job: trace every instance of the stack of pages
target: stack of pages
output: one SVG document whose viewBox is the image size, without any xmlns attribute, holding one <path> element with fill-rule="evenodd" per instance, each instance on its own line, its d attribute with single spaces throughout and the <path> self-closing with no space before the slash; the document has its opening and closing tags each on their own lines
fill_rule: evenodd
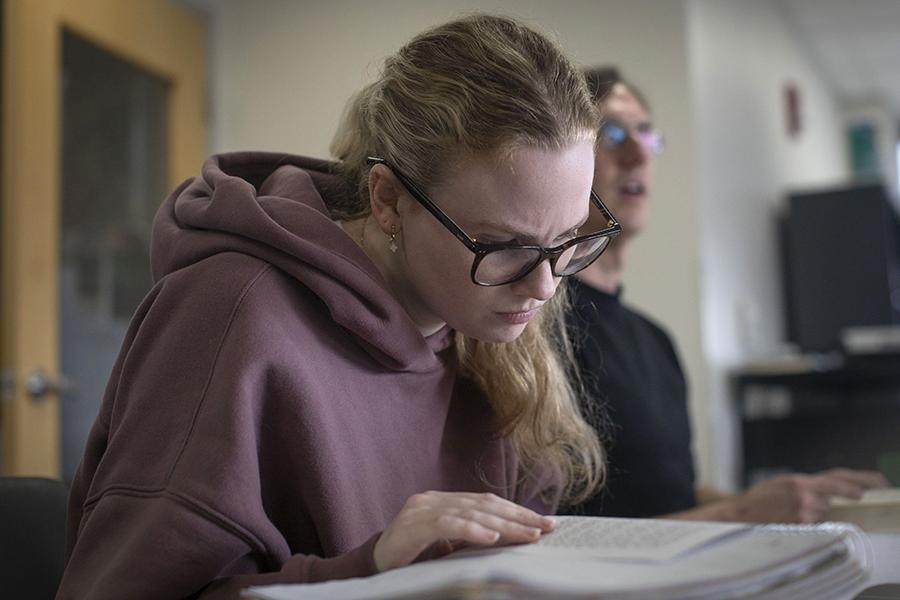
<svg viewBox="0 0 900 600">
<path fill-rule="evenodd" d="M 595 598 L 631 600 L 668 599 L 772 598 L 824 600 L 846 598 L 865 584 L 872 560 L 865 536 L 852 525 L 835 523 L 812 526 L 753 526 L 742 524 L 559 516 L 557 529 L 534 544 L 501 548 L 464 550 L 438 560 L 419 563 L 366 578 L 313 584 L 249 587 L 243 597 L 262 600 L 448 599 L 452 598 L 481 599 L 580 599 Z"/>
</svg>

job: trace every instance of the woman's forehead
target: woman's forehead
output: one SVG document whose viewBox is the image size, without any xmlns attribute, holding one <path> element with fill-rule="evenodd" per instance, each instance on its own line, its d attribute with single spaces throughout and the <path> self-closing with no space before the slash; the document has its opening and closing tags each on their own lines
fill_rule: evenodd
<svg viewBox="0 0 900 600">
<path fill-rule="evenodd" d="M 453 176 L 447 179 L 437 190 L 441 207 L 452 211 L 469 225 L 485 225 L 535 237 L 555 236 L 578 225 L 589 209 L 590 187 L 593 176 L 593 143 L 585 140 L 563 149 L 551 150 L 530 147 L 517 150 L 502 160 L 479 160 L 475 157 L 467 157 L 460 161 Z"/>
<path fill-rule="evenodd" d="M 593 139 L 572 143 L 562 148 L 545 148 L 529 146 L 518 148 L 505 154 L 501 158 L 470 155 L 463 156 L 454 162 L 456 166 L 445 180 L 444 187 L 452 187 L 465 186 L 499 190 L 506 189 L 521 191 L 539 190 L 547 188 L 570 187 L 579 187 L 579 177 L 591 170 L 593 147 Z"/>
</svg>

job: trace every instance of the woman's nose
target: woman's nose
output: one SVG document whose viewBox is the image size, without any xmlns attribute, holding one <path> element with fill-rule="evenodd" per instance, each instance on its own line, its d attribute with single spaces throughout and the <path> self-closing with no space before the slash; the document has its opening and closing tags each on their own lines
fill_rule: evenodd
<svg viewBox="0 0 900 600">
<path fill-rule="evenodd" d="M 513 285 L 517 285 L 519 293 L 544 302 L 550 299 L 554 294 L 560 282 L 560 278 L 553 275 L 549 260 L 544 260 L 530 273 L 524 278 Z"/>
</svg>

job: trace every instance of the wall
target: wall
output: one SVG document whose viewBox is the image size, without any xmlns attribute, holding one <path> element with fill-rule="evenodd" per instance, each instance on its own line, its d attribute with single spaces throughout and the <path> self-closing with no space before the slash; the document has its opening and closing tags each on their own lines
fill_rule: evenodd
<svg viewBox="0 0 900 600">
<path fill-rule="evenodd" d="M 212 15 L 212 151 L 257 147 L 324 156 L 347 97 L 376 75 L 380 62 L 414 34 L 431 25 L 476 9 L 508 13 L 556 35 L 577 61 L 584 65 L 615 63 L 644 90 L 667 137 L 667 152 L 659 159 L 653 219 L 642 239 L 634 246 L 626 282 L 627 299 L 658 317 L 678 340 L 692 386 L 692 408 L 699 470 L 703 479 L 726 487 L 734 483 L 735 437 L 727 390 L 727 371 L 739 362 L 780 350 L 784 327 L 774 218 L 787 190 L 831 184 L 847 177 L 842 117 L 814 69 L 798 46 L 773 0 L 572 1 L 552 5 L 534 1 L 480 3 L 460 1 L 304 2 L 223 0 L 204 3 Z M 800 91 L 802 131 L 792 139 L 786 134 L 783 89 L 790 82 Z"/>
<path fill-rule="evenodd" d="M 700 271 L 702 347 L 709 367 L 709 395 L 699 407 L 715 432 L 709 443 L 721 453 L 710 476 L 717 482 L 734 484 L 729 466 L 735 458 L 733 421 L 729 417 L 727 371 L 737 364 L 757 356 L 780 351 L 784 329 L 775 216 L 788 190 L 825 185 L 847 179 L 842 118 L 838 107 L 784 25 L 784 18 L 771 0 L 690 0 L 687 5 L 693 120 L 696 125 L 701 258 Z M 786 134 L 783 89 L 789 81 L 801 92 L 802 132 L 793 139 Z"/>
<path fill-rule="evenodd" d="M 381 60 L 398 49 L 407 39 L 425 28 L 476 9 L 518 16 L 542 30 L 553 32 L 581 65 L 617 63 L 651 100 L 659 126 L 665 131 L 668 149 L 658 162 L 656 212 L 649 228 L 634 250 L 626 283 L 628 300 L 660 318 L 678 340 L 696 398 L 705 398 L 705 372 L 701 350 L 698 276 L 697 215 L 693 128 L 688 84 L 684 5 L 680 0 L 661 2 L 655 0 L 542 2 L 535 0 L 493 2 L 385 0 L 367 3 L 338 0 L 331 2 L 289 1 L 193 0 L 212 14 L 212 150 L 270 149 L 324 156 L 347 97 L 376 75 Z M 703 474 L 711 470 L 713 451 L 708 442 L 707 417 L 695 419 L 696 448 Z"/>
</svg>

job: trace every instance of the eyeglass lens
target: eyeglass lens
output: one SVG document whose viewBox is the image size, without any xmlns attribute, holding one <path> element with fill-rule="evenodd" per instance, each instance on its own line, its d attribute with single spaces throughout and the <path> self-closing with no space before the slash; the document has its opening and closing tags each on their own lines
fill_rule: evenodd
<svg viewBox="0 0 900 600">
<path fill-rule="evenodd" d="M 475 278 L 478 283 L 496 285 L 515 280 L 522 277 L 536 267 L 544 256 L 538 249 L 515 248 L 498 250 L 486 254 L 480 262 L 475 273 Z M 605 236 L 583 241 L 568 248 L 555 258 L 552 263 L 554 275 L 560 277 L 574 274 L 589 265 L 603 250 L 609 242 L 610 238 Z"/>
<path fill-rule="evenodd" d="M 604 123 L 599 132 L 600 139 L 607 147 L 612 148 L 618 147 L 628 139 L 630 134 L 629 130 L 624 124 L 611 120 Z M 664 148 L 664 143 L 662 134 L 657 129 L 650 127 L 643 127 L 639 126 L 635 131 L 635 138 L 645 149 L 654 154 L 660 154 Z"/>
</svg>

